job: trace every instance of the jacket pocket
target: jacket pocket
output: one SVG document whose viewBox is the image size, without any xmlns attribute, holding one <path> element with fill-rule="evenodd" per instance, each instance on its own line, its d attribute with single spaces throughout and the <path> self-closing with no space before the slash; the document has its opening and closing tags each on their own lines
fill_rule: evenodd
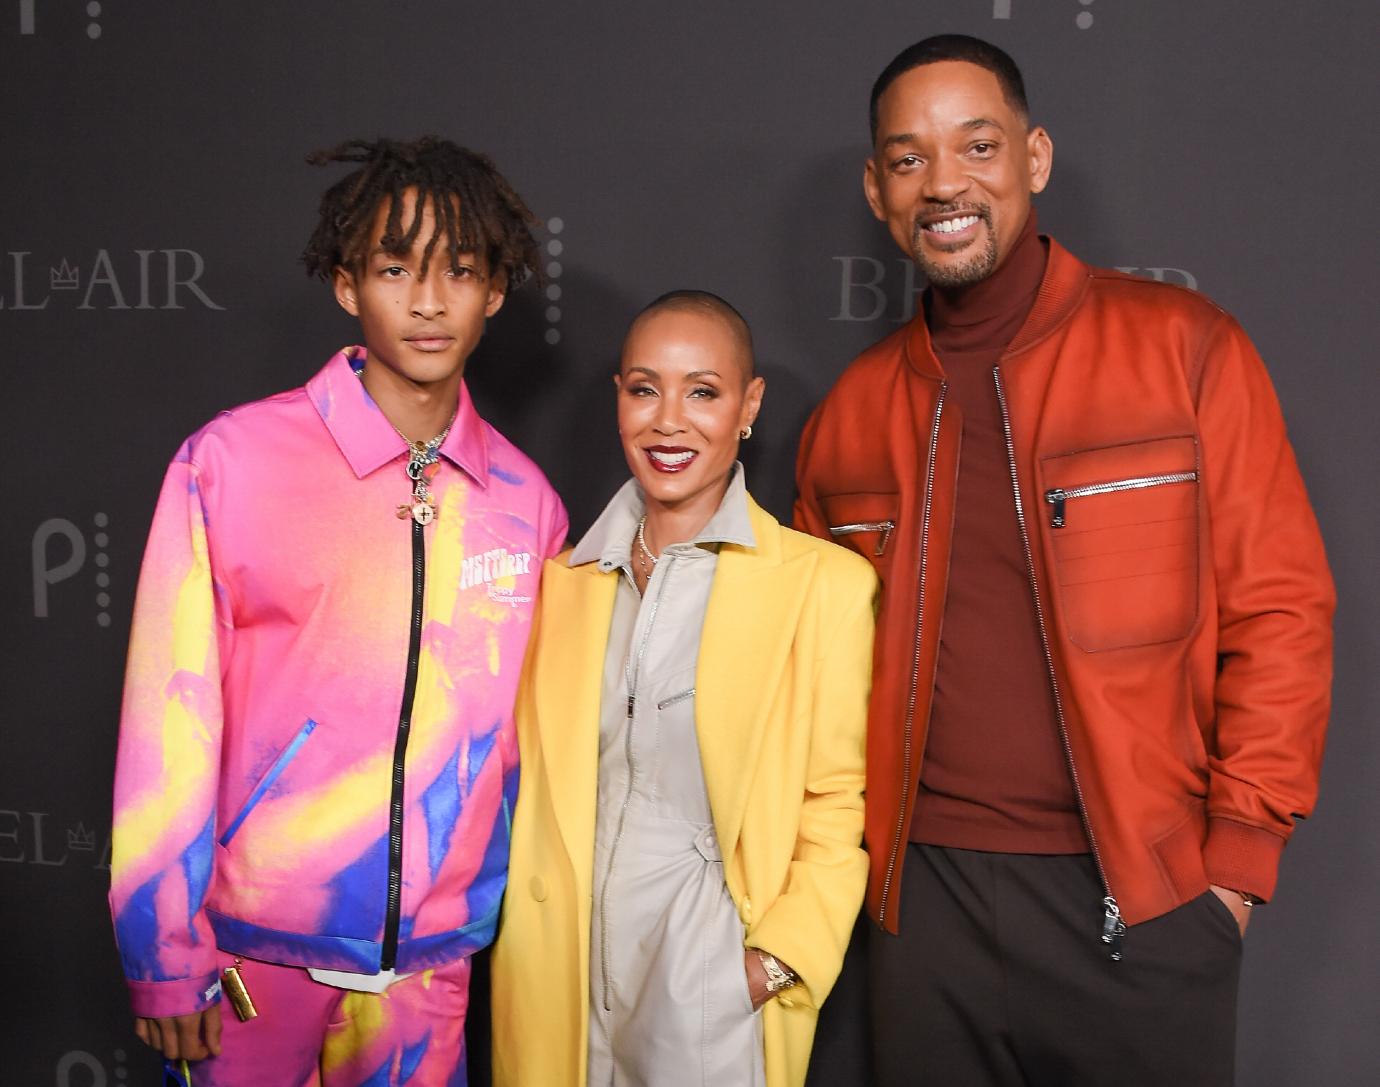
<svg viewBox="0 0 1380 1087">
<path fill-rule="evenodd" d="M 233 819 L 219 838 L 219 845 L 227 847 L 247 818 L 294 759 L 317 726 L 317 722 L 309 718 L 261 777 Z"/>
<path fill-rule="evenodd" d="M 1199 470 L 1195 437 L 1177 436 L 1092 449 L 1041 459 L 1045 532 L 1056 583 L 1055 597 L 1069 638 L 1084 651 L 1094 652 L 1177 641 L 1188 634 L 1197 621 L 1199 586 Z"/>
<path fill-rule="evenodd" d="M 891 555 L 898 521 L 898 495 L 894 493 L 854 493 L 823 497 L 821 501 L 831 539 L 869 559 L 879 571 Z"/>
</svg>

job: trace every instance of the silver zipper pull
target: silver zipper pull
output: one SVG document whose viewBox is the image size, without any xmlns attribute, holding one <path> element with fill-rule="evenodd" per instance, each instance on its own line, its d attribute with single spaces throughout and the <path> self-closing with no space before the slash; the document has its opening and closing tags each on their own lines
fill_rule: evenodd
<svg viewBox="0 0 1380 1087">
<path fill-rule="evenodd" d="M 1051 527 L 1056 528 L 1061 528 L 1065 526 L 1065 505 L 1067 493 L 1064 489 L 1055 488 L 1046 492 L 1045 497 L 1046 502 L 1052 506 Z"/>
<path fill-rule="evenodd" d="M 1122 957 L 1119 943 L 1126 933 L 1126 924 L 1122 918 L 1115 898 L 1109 895 L 1103 899 L 1104 911 L 1101 938 L 1102 942 L 1108 946 L 1109 955 L 1112 961 L 1120 961 Z"/>
<path fill-rule="evenodd" d="M 876 558 L 883 555 L 891 534 L 894 529 L 895 525 L 894 521 L 887 521 L 882 524 L 879 540 L 875 553 Z"/>
</svg>

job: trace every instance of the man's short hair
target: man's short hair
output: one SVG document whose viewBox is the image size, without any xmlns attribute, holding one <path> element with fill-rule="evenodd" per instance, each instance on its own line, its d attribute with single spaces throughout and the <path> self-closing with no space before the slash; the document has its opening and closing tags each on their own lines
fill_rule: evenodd
<svg viewBox="0 0 1380 1087">
<path fill-rule="evenodd" d="M 630 329 L 646 318 L 659 312 L 666 311 L 692 312 L 716 317 L 723 321 L 742 348 L 746 362 L 746 375 L 749 380 L 754 376 L 755 364 L 753 340 L 749 324 L 737 308 L 720 296 L 712 292 L 698 289 L 677 289 L 663 294 L 652 300 L 637 313 L 630 325 Z"/>
<path fill-rule="evenodd" d="M 873 84 L 870 101 L 870 130 L 874 144 L 877 136 L 879 99 L 900 76 L 917 67 L 941 61 L 960 61 L 970 63 L 989 71 L 995 76 L 1009 105 L 1024 122 L 1029 122 L 1029 110 L 1022 75 L 1014 60 L 1004 51 L 991 43 L 967 35 L 947 34 L 926 38 L 906 48 L 889 63 Z"/>
</svg>

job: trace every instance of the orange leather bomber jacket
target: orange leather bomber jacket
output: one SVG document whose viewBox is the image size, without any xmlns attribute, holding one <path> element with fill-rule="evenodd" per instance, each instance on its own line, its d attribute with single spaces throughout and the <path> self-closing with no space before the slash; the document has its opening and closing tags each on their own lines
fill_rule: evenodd
<svg viewBox="0 0 1380 1087">
<path fill-rule="evenodd" d="M 1184 903 L 1214 883 L 1268 899 L 1273 893 L 1280 854 L 1294 823 L 1314 806 L 1330 695 L 1333 589 L 1321 541 L 1266 370 L 1240 326 L 1210 301 L 1186 289 L 1089 267 L 1053 241 L 1034 309 L 993 372 L 1011 468 L 1011 480 L 1063 741 L 1104 888 L 1103 939 Z M 872 561 L 882 579 L 868 739 L 866 841 L 871 859 L 867 906 L 874 921 L 895 934 L 903 864 L 928 724 L 947 580 L 961 425 L 922 317 L 864 351 L 846 371 L 807 423 L 797 462 L 796 527 L 851 547 Z"/>
</svg>

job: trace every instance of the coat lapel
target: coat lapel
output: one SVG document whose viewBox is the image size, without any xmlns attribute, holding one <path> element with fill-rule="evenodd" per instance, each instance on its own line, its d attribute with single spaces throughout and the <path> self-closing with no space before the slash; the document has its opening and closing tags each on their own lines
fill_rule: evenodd
<svg viewBox="0 0 1380 1087">
<path fill-rule="evenodd" d="M 571 568 L 562 561 L 546 566 L 541 589 L 542 633 L 535 665 L 536 714 L 555 816 L 579 886 L 587 889 L 591 878 L 596 811 L 600 708 L 604 657 L 619 575 L 600 573 L 594 563 Z"/>
<path fill-rule="evenodd" d="M 800 613 L 809 588 L 815 557 L 810 553 L 783 564 L 781 550 L 781 526 L 749 499 L 756 548 L 725 545 L 721 550 L 703 630 L 696 676 L 696 726 L 709 799 L 722 854 L 729 858 L 736 846 L 761 743 L 764 726 L 792 648 Z"/>
</svg>

